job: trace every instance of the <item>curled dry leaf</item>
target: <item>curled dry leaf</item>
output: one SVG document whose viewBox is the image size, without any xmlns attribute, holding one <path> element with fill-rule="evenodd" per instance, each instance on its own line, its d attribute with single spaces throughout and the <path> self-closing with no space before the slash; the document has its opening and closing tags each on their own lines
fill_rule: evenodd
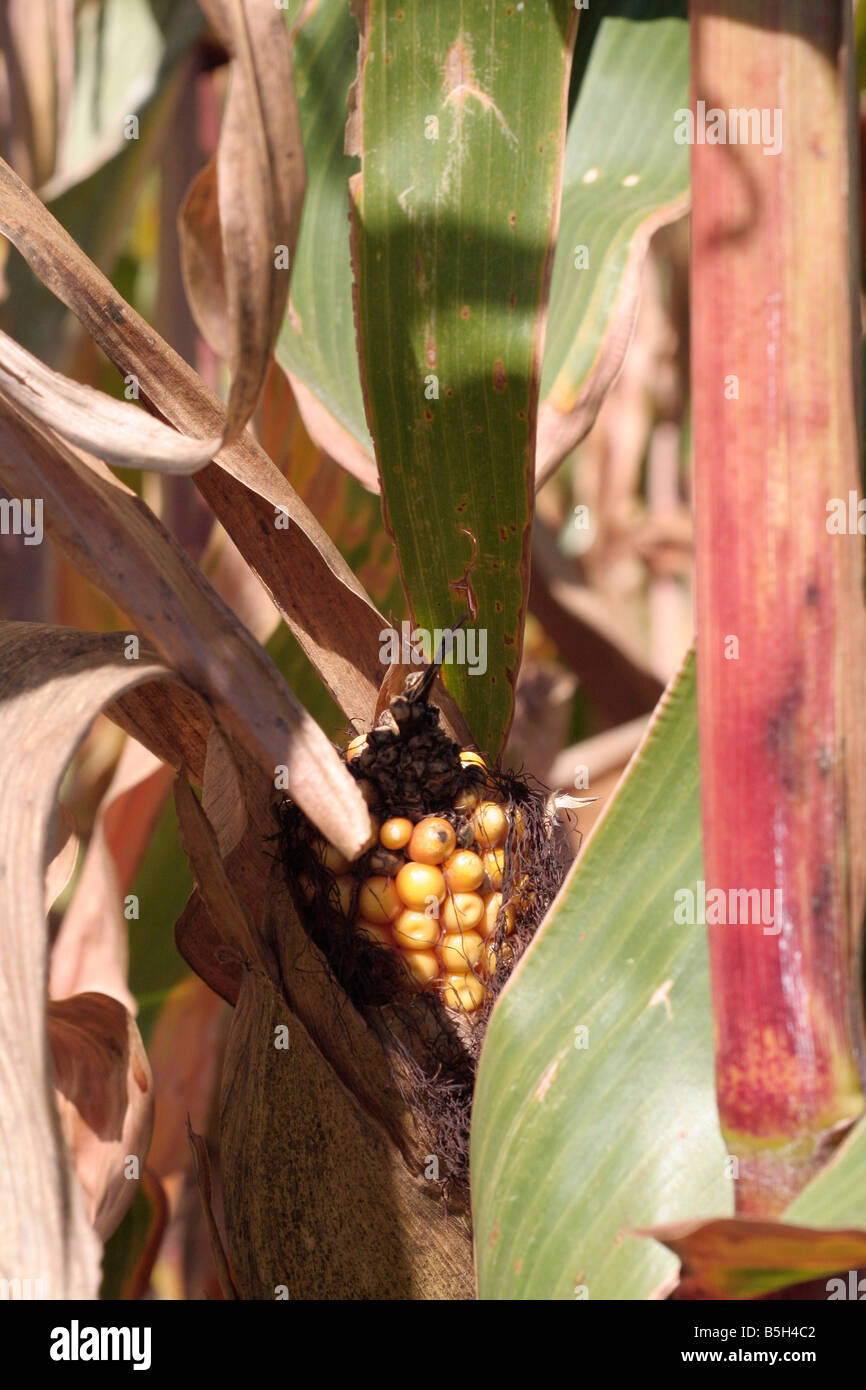
<svg viewBox="0 0 866 1390">
<path fill-rule="evenodd" d="M 216 158 L 212 158 L 198 173 L 187 191 L 178 216 L 178 237 L 184 287 L 191 312 L 200 333 L 216 353 L 226 356 L 229 336 L 225 278 L 225 265 L 219 216 Z"/>
<path fill-rule="evenodd" d="M 156 1022 L 149 1044 L 155 1091 L 159 1098 L 147 1167 L 155 1173 L 173 1199 L 176 1194 L 177 1179 L 189 1169 L 190 1159 L 185 1126 L 190 1111 L 201 1124 L 210 1113 L 218 1076 L 227 1011 L 224 1001 L 198 977 L 190 976 L 171 990 Z"/>
<path fill-rule="evenodd" d="M 192 769 L 196 779 L 200 781 L 205 766 L 207 742 L 213 725 L 212 713 L 203 699 L 186 686 L 169 682 L 136 687 L 125 693 L 106 710 L 106 715 L 158 758 L 177 770 L 184 765 Z"/>
<path fill-rule="evenodd" d="M 45 498 L 45 518 L 52 535 L 85 575 L 107 592 L 139 624 L 161 653 L 213 707 L 226 731 L 248 750 L 271 779 L 284 767 L 287 789 L 332 843 L 352 860 L 371 841 L 372 829 L 366 803 L 329 741 L 292 694 L 264 652 L 228 609 L 181 547 L 133 493 L 97 461 L 82 455 L 53 435 L 50 442 L 0 404 L 0 437 L 4 439 L 0 476 L 13 495 Z"/>
<path fill-rule="evenodd" d="M 246 433 L 221 451 L 218 462 L 194 475 L 194 482 L 274 599 L 309 660 L 351 721 L 371 720 L 382 675 L 378 654 L 384 621 L 330 538 L 267 456 Z M 223 431 L 225 409 L 203 381 L 119 295 L 27 186 L 0 159 L 0 231 L 9 238 L 49 289 L 76 314 L 94 340 L 125 376 L 131 374 L 139 381 L 143 397 L 167 420 L 183 433 L 212 436 Z"/>
<path fill-rule="evenodd" d="M 199 176 L 182 215 L 182 251 L 187 288 L 194 311 L 205 301 L 202 326 L 222 335 L 233 378 L 228 406 L 227 438 L 234 438 L 249 418 L 259 397 L 288 300 L 289 272 L 297 240 L 306 181 L 301 132 L 294 90 L 289 34 L 279 7 L 248 0 L 203 0 L 201 4 L 232 56 L 230 82 L 216 159 Z M 196 212 L 204 212 L 203 243 L 196 247 Z M 217 201 L 221 256 L 215 258 L 216 223 L 213 200 Z"/>
<path fill-rule="evenodd" d="M 182 474 L 194 472 L 209 462 L 222 443 L 221 436 L 200 440 L 186 437 L 130 403 L 119 401 L 48 368 L 0 330 L 0 393 L 19 407 L 24 414 L 49 426 L 69 442 L 83 448 L 114 465 Z"/>
<path fill-rule="evenodd" d="M 68 884 L 74 872 L 80 846 L 80 840 L 76 832 L 73 818 L 67 806 L 61 803 L 58 809 L 55 850 L 45 873 L 45 908 L 46 914 Z"/>
<path fill-rule="evenodd" d="M 146 1156 L 152 1131 L 154 1097 L 150 1065 L 134 1020 L 122 1003 L 103 994 L 90 992 L 48 1003 L 48 1023 L 57 1099 L 64 1138 L 73 1156 L 86 1201 L 88 1219 L 103 1241 L 115 1230 L 132 1201 Z"/>
<path fill-rule="evenodd" d="M 232 380 L 226 420 L 205 438 L 187 436 L 140 410 L 51 371 L 6 335 L 0 335 L 0 393 L 69 441 L 116 465 L 183 474 L 197 471 L 211 460 L 223 443 L 236 437 L 248 422 L 261 392 L 288 296 L 289 268 L 297 237 L 305 185 L 303 153 L 293 87 L 289 38 L 279 10 L 271 6 L 208 0 L 206 7 L 233 54 L 232 77 L 215 169 L 209 166 L 202 175 L 202 195 L 211 187 L 218 203 L 224 265 L 228 267 L 223 318 Z M 186 258 L 193 287 L 206 299 L 220 280 L 203 252 Z M 206 196 L 197 196 L 189 206 L 194 210 L 209 205 Z"/>
<path fill-rule="evenodd" d="M 213 1210 L 213 1188 L 207 1148 L 201 1135 L 194 1132 L 187 1116 L 186 1129 L 194 1170 L 206 1223 L 212 1256 L 224 1299 L 234 1300 L 238 1297 L 232 1277 L 231 1271 Z"/>
<path fill-rule="evenodd" d="M 242 779 L 228 742 L 215 725 L 208 739 L 206 758 L 202 781 L 202 807 L 214 830 L 220 853 L 224 858 L 241 840 L 247 827 L 247 817 Z"/>
<path fill-rule="evenodd" d="M 210 917 L 225 943 L 245 959 L 263 968 L 263 961 L 244 905 L 235 892 L 225 871 L 213 827 L 192 791 L 186 776 L 182 772 L 175 783 L 175 803 L 177 809 L 181 844 L 189 860 L 197 885 Z"/>
<path fill-rule="evenodd" d="M 733 1300 L 754 1298 L 817 1277 L 832 1275 L 838 1271 L 866 1267 L 866 1229 L 825 1230 L 768 1219 L 731 1217 L 665 1224 L 635 1231 L 635 1235 L 652 1237 L 666 1245 L 683 1264 L 676 1296 L 686 1299 L 703 1298 Z"/>
<path fill-rule="evenodd" d="M 334 417 L 311 390 L 296 376 L 290 373 L 288 377 L 307 431 L 316 444 L 372 493 L 380 493 L 380 481 L 376 462 L 361 445 Z"/>
<path fill-rule="evenodd" d="M 131 686 L 172 677 L 167 667 L 153 661 L 125 662 L 116 638 L 26 623 L 0 624 L 0 876 L 4 884 L 4 910 L 0 924 L 0 1172 L 0 1274 L 4 1278 L 40 1277 L 44 1280 L 46 1298 L 95 1298 L 99 1281 L 99 1243 L 89 1224 L 85 1201 L 61 1133 L 52 1089 L 45 998 L 47 942 L 44 908 L 44 880 L 60 783 L 71 757 L 98 713 Z"/>
<path fill-rule="evenodd" d="M 38 186 L 50 178 L 55 168 L 59 136 L 71 97 L 74 41 L 74 6 L 67 0 L 8 0 L 0 9 L 0 49 L 3 53 L 6 85 L 11 117 L 7 134 L 12 162 L 29 184 Z"/>
<path fill-rule="evenodd" d="M 616 302 L 591 370 L 583 381 L 570 380 L 567 371 L 562 371 L 541 406 L 538 419 L 535 484 L 538 489 L 548 481 L 564 458 L 589 432 L 607 394 L 620 372 L 634 332 L 639 305 L 641 277 L 652 237 L 661 228 L 679 219 L 688 211 L 688 198 L 680 198 L 647 217 L 634 234 Z"/>
<path fill-rule="evenodd" d="M 126 742 L 110 785 L 101 802 L 80 876 L 51 951 L 49 993 L 58 1000 L 87 991 L 97 991 L 119 1000 L 134 1016 L 137 1005 L 127 986 L 128 948 L 127 922 L 123 914 L 123 900 L 132 883 L 171 784 L 172 769 L 132 738 Z"/>
<path fill-rule="evenodd" d="M 175 941 L 178 951 L 192 971 L 216 994 L 232 1005 L 237 1002 L 244 967 L 240 957 L 226 949 L 223 937 L 211 919 L 201 896 L 196 891 L 190 899 L 175 925 Z"/>
</svg>

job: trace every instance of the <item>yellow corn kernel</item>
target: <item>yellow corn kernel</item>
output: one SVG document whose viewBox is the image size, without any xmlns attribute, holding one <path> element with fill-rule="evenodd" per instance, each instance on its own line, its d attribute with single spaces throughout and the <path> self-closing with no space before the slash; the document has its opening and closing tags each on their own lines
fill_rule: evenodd
<svg viewBox="0 0 866 1390">
<path fill-rule="evenodd" d="M 447 972 L 470 972 L 473 966 L 480 961 L 485 946 L 481 936 L 474 932 L 467 931 L 463 933 L 449 934 L 444 936 L 439 946 L 439 955 L 443 968 Z"/>
<path fill-rule="evenodd" d="M 484 901 L 485 906 L 483 919 L 476 929 L 479 934 L 485 939 L 491 937 L 496 930 L 498 916 L 503 900 L 501 891 L 493 891 L 486 895 Z M 510 935 L 514 928 L 515 918 L 513 906 L 509 903 L 505 909 L 505 935 Z"/>
<path fill-rule="evenodd" d="M 351 739 L 347 746 L 346 753 L 347 761 L 351 761 L 360 756 L 367 746 L 367 737 L 364 733 Z"/>
<path fill-rule="evenodd" d="M 478 893 L 457 893 L 449 895 L 441 911 L 441 921 L 446 931 L 452 933 L 470 930 L 480 923 L 484 914 L 484 900 Z"/>
<path fill-rule="evenodd" d="M 479 974 L 485 978 L 490 978 L 495 974 L 497 963 L 497 953 L 494 941 L 490 940 L 483 941 L 481 960 L 478 963 Z"/>
<path fill-rule="evenodd" d="M 457 797 L 454 803 L 455 810 L 467 812 L 472 811 L 477 807 L 480 799 L 480 792 L 474 788 L 470 788 L 460 793 Z"/>
<path fill-rule="evenodd" d="M 459 759 L 463 766 L 475 765 L 486 770 L 486 765 L 481 755 L 473 750 L 465 750 L 460 752 Z"/>
<path fill-rule="evenodd" d="M 494 890 L 498 891 L 502 888 L 505 860 L 505 851 L 501 847 L 486 851 L 483 856 L 483 862 L 486 873 Z"/>
<path fill-rule="evenodd" d="M 364 882 L 361 888 L 358 903 L 360 915 L 367 921 L 383 924 L 389 923 L 399 915 L 403 906 L 397 892 L 394 880 L 383 875 L 373 875 Z"/>
<path fill-rule="evenodd" d="M 429 951 L 412 950 L 400 953 L 400 959 L 411 980 L 420 988 L 425 988 L 433 983 L 437 979 L 439 972 L 439 963 L 435 954 Z"/>
<path fill-rule="evenodd" d="M 445 976 L 442 991 L 442 999 L 447 1008 L 464 1013 L 471 1013 L 476 1011 L 484 1001 L 486 994 L 484 984 L 472 974 L 464 973 L 451 973 Z"/>
<path fill-rule="evenodd" d="M 446 893 L 446 884 L 441 869 L 435 866 L 416 862 L 409 862 L 400 869 L 395 879 L 396 889 L 402 905 L 421 912 L 427 907 L 429 899 L 441 903 Z"/>
<path fill-rule="evenodd" d="M 484 878 L 484 866 L 480 856 L 470 850 L 458 850 L 445 861 L 443 868 L 447 884 L 453 893 L 469 893 L 479 888 Z"/>
<path fill-rule="evenodd" d="M 451 856 L 456 848 L 456 836 L 453 827 L 443 817 L 429 816 L 420 821 L 414 828 L 409 841 L 407 853 L 412 860 L 419 863 L 437 866 Z"/>
<path fill-rule="evenodd" d="M 532 906 L 535 900 L 535 894 L 532 888 L 532 881 L 529 875 L 524 873 L 520 875 L 514 884 L 512 893 L 509 901 L 517 908 L 528 908 Z"/>
<path fill-rule="evenodd" d="M 508 823 L 504 809 L 500 804 L 492 801 L 484 801 L 478 806 L 473 814 L 473 825 L 477 841 L 483 848 L 491 849 L 501 844 L 506 838 Z"/>
<path fill-rule="evenodd" d="M 493 940 L 487 940 L 483 945 L 482 955 L 477 967 L 482 976 L 489 978 L 494 975 L 500 962 L 508 964 L 514 955 L 510 943 L 504 942 L 498 949 Z"/>
<path fill-rule="evenodd" d="M 408 818 L 396 817 L 385 821 L 380 828 L 379 837 L 381 845 L 392 852 L 402 849 L 408 844 L 413 832 L 413 824 Z"/>
<path fill-rule="evenodd" d="M 404 950 L 428 950 L 438 942 L 440 934 L 440 925 L 437 919 L 422 912 L 406 908 L 402 911 L 393 923 L 394 938 L 397 946 Z"/>
</svg>

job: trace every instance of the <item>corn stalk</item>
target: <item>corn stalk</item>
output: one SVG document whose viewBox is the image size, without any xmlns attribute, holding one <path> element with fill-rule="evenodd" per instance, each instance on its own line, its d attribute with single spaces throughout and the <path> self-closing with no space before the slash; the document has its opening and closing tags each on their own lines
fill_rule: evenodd
<svg viewBox="0 0 866 1390">
<path fill-rule="evenodd" d="M 860 479 L 854 360 L 860 334 L 852 313 L 857 278 L 847 190 L 858 187 L 850 164 L 845 5 L 699 0 L 692 7 L 693 188 L 692 361 L 695 463 L 699 713 L 706 896 L 715 1022 L 717 1086 L 722 1127 L 731 1153 L 740 1213 L 777 1213 L 805 1184 L 864 1104 L 857 1064 L 864 1053 L 856 944 L 863 916 L 865 819 L 863 721 L 866 674 L 861 536 L 848 523 L 848 500 Z M 727 143 L 711 143 L 699 103 L 725 113 Z M 734 144 L 731 123 L 757 111 L 761 138 Z M 835 499 L 845 499 L 845 534 L 834 534 Z"/>
</svg>

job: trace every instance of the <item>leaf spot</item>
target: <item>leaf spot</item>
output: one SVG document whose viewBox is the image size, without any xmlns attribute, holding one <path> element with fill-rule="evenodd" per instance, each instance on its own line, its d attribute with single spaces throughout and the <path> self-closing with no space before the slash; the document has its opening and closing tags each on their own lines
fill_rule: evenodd
<svg viewBox="0 0 866 1390">
<path fill-rule="evenodd" d="M 556 1056 L 546 1069 L 536 1087 L 534 1095 L 539 1102 L 543 1101 L 553 1082 L 565 1055 L 564 1051 L 557 1054 Z"/>
<path fill-rule="evenodd" d="M 473 533 L 466 528 L 460 527 L 460 532 L 470 538 L 473 548 L 470 560 L 460 579 L 449 581 L 449 586 L 453 592 L 467 603 L 471 620 L 475 622 L 478 612 L 477 598 L 471 584 L 470 575 L 477 562 L 478 554 L 478 545 L 477 540 Z"/>
<path fill-rule="evenodd" d="M 450 152 L 441 177 L 440 196 L 448 196 L 456 173 L 459 195 L 459 171 L 466 154 L 466 145 L 464 125 L 468 102 L 475 102 L 481 109 L 482 114 L 492 114 L 501 132 L 512 146 L 518 145 L 517 138 L 509 126 L 503 114 L 488 92 L 484 91 L 478 81 L 474 71 L 471 44 L 461 30 L 446 56 L 443 68 L 444 106 L 454 109 L 455 121 L 449 140 Z"/>
<path fill-rule="evenodd" d="M 674 982 L 672 978 L 669 978 L 660 985 L 653 994 L 647 1007 L 651 1008 L 660 1004 L 664 1005 L 669 1020 L 673 1020 L 673 1011 L 671 1005 L 669 996 Z"/>
</svg>

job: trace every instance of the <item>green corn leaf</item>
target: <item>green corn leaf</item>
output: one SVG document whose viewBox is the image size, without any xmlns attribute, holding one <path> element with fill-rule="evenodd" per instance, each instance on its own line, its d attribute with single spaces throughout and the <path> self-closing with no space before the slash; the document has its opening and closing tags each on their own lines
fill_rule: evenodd
<svg viewBox="0 0 866 1390">
<path fill-rule="evenodd" d="M 575 56 L 576 103 L 569 123 L 563 180 L 562 213 L 553 273 L 542 379 L 542 410 L 539 426 L 538 465 L 542 479 L 589 428 L 623 361 L 638 303 L 640 272 L 650 237 L 658 227 L 683 215 L 689 192 L 689 147 L 674 142 L 675 112 L 689 105 L 689 50 L 685 0 L 602 0 L 582 16 Z"/>
<path fill-rule="evenodd" d="M 364 37 L 357 93 L 356 139 L 363 170 L 353 185 L 359 341 L 371 431 L 374 436 L 384 498 L 414 619 L 430 635 L 465 616 L 465 656 L 446 668 L 446 679 L 481 747 L 497 755 L 510 722 L 523 633 L 534 486 L 534 426 L 539 384 L 538 359 L 561 175 L 560 142 L 576 15 L 570 0 L 527 0 L 522 7 L 439 0 L 420 9 L 386 0 L 367 0 L 362 12 Z"/>
<path fill-rule="evenodd" d="M 348 182 L 358 163 L 344 154 L 348 91 L 357 73 L 358 30 L 348 5 L 341 0 L 323 0 L 306 15 L 293 35 L 293 65 L 307 171 L 307 189 L 291 284 L 290 305 L 276 349 L 277 360 L 286 372 L 312 392 L 336 423 L 369 458 L 372 473 L 373 446 L 367 429 L 359 373 L 352 303 L 352 272 L 349 245 Z M 341 458 L 339 449 L 332 445 L 331 452 Z M 291 11 L 287 17 L 290 24 L 296 17 Z"/>
<path fill-rule="evenodd" d="M 674 925 L 675 892 L 694 888 L 701 875 L 701 857 L 694 663 L 691 657 L 661 708 L 647 740 L 545 925 L 495 1007 L 482 1052 L 472 1123 L 472 1184 L 479 1294 L 483 1299 L 646 1299 L 677 1271 L 673 1254 L 629 1232 L 657 1222 L 730 1212 L 732 1204 L 714 1098 L 712 1037 L 705 927 Z"/>
</svg>

